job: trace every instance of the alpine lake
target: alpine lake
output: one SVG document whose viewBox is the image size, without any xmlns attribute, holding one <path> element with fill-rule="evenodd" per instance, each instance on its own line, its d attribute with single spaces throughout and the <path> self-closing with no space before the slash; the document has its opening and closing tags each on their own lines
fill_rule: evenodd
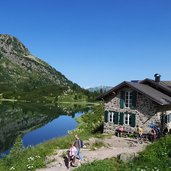
<svg viewBox="0 0 171 171">
<path fill-rule="evenodd" d="M 10 150 L 15 142 L 16 138 L 20 135 L 22 135 L 22 140 L 24 147 L 33 146 L 44 142 L 51 139 L 67 135 L 69 131 L 75 129 L 78 123 L 75 121 L 76 117 L 81 116 L 85 112 L 89 110 L 89 107 L 76 104 L 58 104 L 54 105 L 38 104 L 25 103 L 11 102 L 1 102 L 0 105 L 0 158 L 5 154 L 9 154 Z"/>
</svg>

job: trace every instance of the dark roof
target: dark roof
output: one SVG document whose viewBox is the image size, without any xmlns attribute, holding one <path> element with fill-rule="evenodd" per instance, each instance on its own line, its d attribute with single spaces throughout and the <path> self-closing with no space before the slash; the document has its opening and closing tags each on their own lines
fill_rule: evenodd
<svg viewBox="0 0 171 171">
<path fill-rule="evenodd" d="M 167 95 L 147 85 L 143 84 L 128 82 L 126 83 L 129 85 L 134 89 L 150 98 L 152 100 L 161 105 L 167 105 L 171 104 L 171 97 L 170 97 Z"/>
<path fill-rule="evenodd" d="M 116 91 L 126 86 L 127 86 L 138 92 L 143 94 L 152 100 L 161 105 L 170 105 L 171 103 L 171 97 L 170 97 L 167 95 L 163 93 L 148 85 L 140 83 L 140 82 L 137 83 L 133 82 L 129 82 L 125 81 L 121 83 L 110 90 L 104 94 L 98 97 L 98 99 L 104 99 L 114 93 L 116 93 Z"/>
<path fill-rule="evenodd" d="M 171 92 L 171 81 L 162 81 L 158 83 L 161 84 L 161 85 L 166 87 L 170 89 Z"/>
<path fill-rule="evenodd" d="M 147 78 L 147 79 L 142 80 L 140 83 L 149 85 L 149 86 L 154 88 L 164 93 L 165 94 L 166 94 L 171 97 L 171 81 L 164 81 L 156 82 L 153 80 Z"/>
</svg>

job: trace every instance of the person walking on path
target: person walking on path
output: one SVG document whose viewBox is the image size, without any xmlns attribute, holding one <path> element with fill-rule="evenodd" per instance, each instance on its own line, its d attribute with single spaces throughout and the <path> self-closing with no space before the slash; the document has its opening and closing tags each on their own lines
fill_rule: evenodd
<svg viewBox="0 0 171 171">
<path fill-rule="evenodd" d="M 144 132 L 142 127 L 141 127 L 137 125 L 137 143 L 142 143 L 143 141 L 143 132 Z"/>
<path fill-rule="evenodd" d="M 77 148 L 75 147 L 75 143 L 73 142 L 71 147 L 69 151 L 68 158 L 68 169 L 71 165 L 74 166 L 75 166 L 76 157 L 77 153 Z"/>
<path fill-rule="evenodd" d="M 77 149 L 77 156 L 79 160 L 82 160 L 83 159 L 80 153 L 81 143 L 81 141 L 79 137 L 77 136 L 79 135 L 75 135 L 76 141 L 75 142 L 75 146 Z"/>
</svg>

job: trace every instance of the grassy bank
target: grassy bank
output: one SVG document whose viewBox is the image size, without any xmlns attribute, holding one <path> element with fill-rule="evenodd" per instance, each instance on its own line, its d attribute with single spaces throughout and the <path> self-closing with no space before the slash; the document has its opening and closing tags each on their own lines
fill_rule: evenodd
<svg viewBox="0 0 171 171">
<path fill-rule="evenodd" d="M 75 140 L 74 135 L 77 134 L 84 140 L 89 138 L 90 137 L 95 136 L 101 131 L 101 127 L 103 115 L 103 109 L 102 105 L 95 105 L 92 109 L 92 110 L 88 112 L 81 117 L 78 118 L 79 125 L 78 126 L 74 131 L 69 132 L 69 135 L 60 138 L 54 139 L 36 146 L 35 147 L 23 148 L 22 142 L 21 141 L 21 137 L 18 137 L 14 146 L 9 155 L 2 157 L 4 158 L 0 160 L 0 171 L 7 171 L 11 170 L 20 171 L 28 171 L 28 170 L 32 171 L 37 169 L 38 168 L 44 167 L 44 165 L 45 158 L 48 154 L 49 155 L 53 154 L 54 150 L 59 149 L 65 149 L 70 147 L 70 143 L 74 141 Z"/>
</svg>

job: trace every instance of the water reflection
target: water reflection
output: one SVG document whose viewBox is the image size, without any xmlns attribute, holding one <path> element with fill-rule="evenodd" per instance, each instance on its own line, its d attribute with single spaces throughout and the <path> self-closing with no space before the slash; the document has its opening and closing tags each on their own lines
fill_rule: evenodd
<svg viewBox="0 0 171 171">
<path fill-rule="evenodd" d="M 23 143 L 25 147 L 32 145 L 35 145 L 41 142 L 43 142 L 53 138 L 60 137 L 67 134 L 69 130 L 73 130 L 77 125 L 77 124 L 74 118 L 72 118 L 72 114 L 71 116 L 59 116 L 59 118 L 55 119 L 47 124 L 38 129 L 37 129 L 26 134 L 23 138 Z M 82 114 L 82 112 L 79 112 L 74 115 L 77 116 L 78 116 Z"/>
<path fill-rule="evenodd" d="M 75 107 L 67 106 L 62 106 L 58 105 L 54 106 L 48 106 L 39 104 L 17 103 L 2 103 L 0 106 L 0 153 L 1 153 L 9 149 L 14 143 L 17 136 L 21 133 L 23 133 L 23 142 L 24 146 L 33 145 L 37 144 L 50 139 L 61 136 L 66 135 L 68 131 L 75 128 L 77 124 L 74 118 L 76 114 L 76 116 L 82 114 L 82 112 L 78 112 L 87 109 L 80 106 L 73 106 Z"/>
</svg>

